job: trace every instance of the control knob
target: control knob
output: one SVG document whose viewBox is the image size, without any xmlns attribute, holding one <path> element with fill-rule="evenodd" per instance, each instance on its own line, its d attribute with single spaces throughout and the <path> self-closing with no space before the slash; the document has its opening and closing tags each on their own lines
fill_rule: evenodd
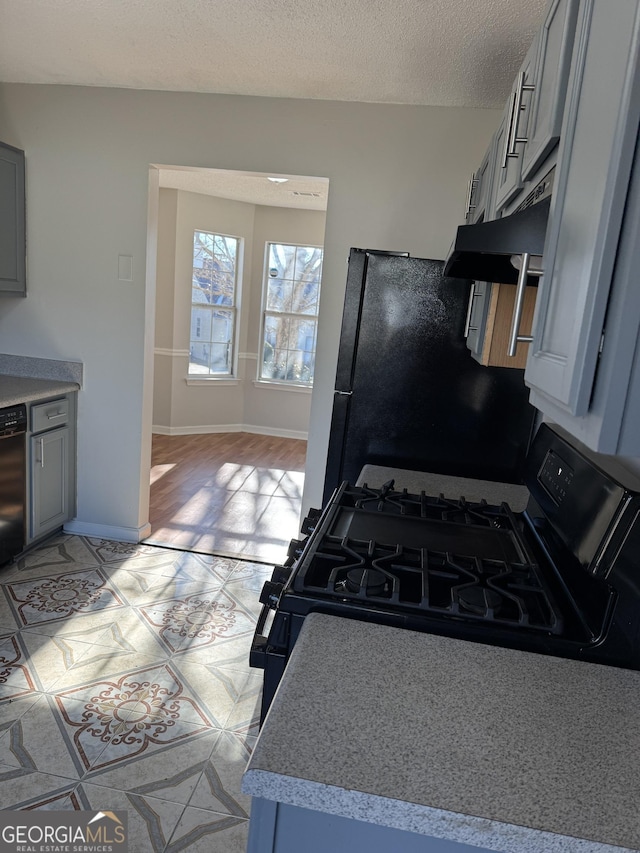
<svg viewBox="0 0 640 853">
<path fill-rule="evenodd" d="M 285 565 L 275 565 L 271 578 L 271 582 L 282 586 L 289 578 L 292 572 L 292 567 Z"/>
<path fill-rule="evenodd" d="M 263 586 L 259 599 L 260 603 L 264 604 L 272 609 L 276 609 L 280 598 L 280 595 L 284 587 L 284 583 L 278 583 L 271 581 L 266 581 Z"/>
<path fill-rule="evenodd" d="M 311 508 L 301 525 L 301 532 L 305 535 L 309 535 L 315 529 L 318 518 L 322 515 L 322 510 L 314 508 Z"/>
<path fill-rule="evenodd" d="M 296 559 L 300 557 L 305 544 L 306 540 L 302 540 L 292 539 L 290 542 L 287 553 L 289 557 Z"/>
</svg>

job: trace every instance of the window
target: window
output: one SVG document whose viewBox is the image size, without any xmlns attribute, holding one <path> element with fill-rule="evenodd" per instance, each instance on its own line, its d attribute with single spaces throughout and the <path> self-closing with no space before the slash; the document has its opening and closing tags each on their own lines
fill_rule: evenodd
<svg viewBox="0 0 640 853">
<path fill-rule="evenodd" d="M 194 234 L 193 249 L 192 294 L 189 369 L 189 376 L 230 376 L 233 372 L 237 305 L 239 246 L 240 242 L 238 238 L 196 230 Z"/>
<path fill-rule="evenodd" d="M 268 242 L 267 247 L 263 291 L 264 316 L 259 377 L 264 380 L 309 385 L 313 383 L 317 330 L 317 319 L 323 256 L 323 248 L 299 246 Z"/>
</svg>

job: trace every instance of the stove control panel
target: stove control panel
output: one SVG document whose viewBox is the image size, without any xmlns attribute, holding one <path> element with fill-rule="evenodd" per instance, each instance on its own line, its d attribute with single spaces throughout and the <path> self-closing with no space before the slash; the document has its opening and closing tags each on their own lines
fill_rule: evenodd
<svg viewBox="0 0 640 853">
<path fill-rule="evenodd" d="M 564 500 L 570 488 L 574 475 L 573 469 L 563 460 L 559 454 L 552 450 L 549 450 L 544 459 L 538 475 L 538 479 L 554 502 L 559 507 Z"/>
</svg>

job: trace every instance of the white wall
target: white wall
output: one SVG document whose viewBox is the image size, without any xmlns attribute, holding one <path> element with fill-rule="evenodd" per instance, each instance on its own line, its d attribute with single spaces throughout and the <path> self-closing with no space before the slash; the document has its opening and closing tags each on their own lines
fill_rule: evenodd
<svg viewBox="0 0 640 853">
<path fill-rule="evenodd" d="M 262 284 L 266 241 L 319 245 L 324 243 L 325 212 L 260 206 L 189 192 L 161 188 L 159 207 L 153 424 L 154 431 L 169 434 L 182 434 L 245 429 L 252 432 L 307 437 L 311 399 L 311 390 L 273 385 L 256 385 L 258 348 L 261 332 Z M 193 232 L 196 228 L 239 237 L 243 240 L 239 305 L 241 321 L 237 340 L 238 358 L 236 380 L 191 380 L 187 385 L 190 316 Z"/>
<path fill-rule="evenodd" d="M 246 351 L 258 355 L 261 332 L 262 308 L 262 282 L 265 259 L 265 246 L 268 241 L 305 245 L 324 245 L 325 223 L 326 218 L 324 212 L 299 210 L 262 206 L 256 206 L 253 252 L 253 277 L 251 289 L 251 303 L 248 320 Z M 273 432 L 280 432 L 283 427 L 293 433 L 307 433 L 309 426 L 311 403 L 311 395 L 306 389 L 286 388 L 253 383 L 257 375 L 257 359 L 246 363 L 245 410 L 245 423 L 258 426 Z"/>
<path fill-rule="evenodd" d="M 305 503 L 317 503 L 321 496 L 348 251 L 350 246 L 403 249 L 417 256 L 444 258 L 460 218 L 467 178 L 482 156 L 500 117 L 496 111 L 277 99 L 72 87 L 7 84 L 0 87 L 0 139 L 27 152 L 28 298 L 0 302 L 2 352 L 83 361 L 86 381 L 79 400 L 78 529 L 114 531 L 135 537 L 144 531 L 148 516 L 148 472 L 150 453 L 155 284 L 145 285 L 145 267 L 148 217 L 156 217 L 154 199 L 149 200 L 149 163 L 325 176 L 330 179 L 316 379 L 312 402 Z M 119 255 L 133 255 L 134 283 L 117 281 Z M 147 263 L 154 267 L 155 245 Z"/>
<path fill-rule="evenodd" d="M 165 431 L 184 432 L 206 431 L 216 425 L 242 425 L 244 404 L 242 383 L 187 385 L 190 319 L 193 235 L 195 229 L 212 230 L 242 238 L 249 247 L 253 246 L 254 205 L 189 192 L 160 190 L 160 222 L 163 223 L 163 209 L 166 201 L 171 210 L 173 191 L 177 196 L 174 235 L 167 235 L 167 239 L 172 239 L 175 247 L 172 287 L 166 292 L 164 288 L 156 293 L 156 347 L 166 351 L 155 355 L 155 389 L 159 391 L 158 406 L 154 398 L 153 422 L 156 428 L 166 427 Z M 242 273 L 251 279 L 251 252 L 246 252 Z M 247 319 L 241 314 L 240 344 L 246 336 Z M 167 420 L 160 420 L 167 396 L 171 397 Z M 162 249 L 159 240 L 158 253 Z M 171 313 L 171 322 L 166 316 Z"/>
</svg>

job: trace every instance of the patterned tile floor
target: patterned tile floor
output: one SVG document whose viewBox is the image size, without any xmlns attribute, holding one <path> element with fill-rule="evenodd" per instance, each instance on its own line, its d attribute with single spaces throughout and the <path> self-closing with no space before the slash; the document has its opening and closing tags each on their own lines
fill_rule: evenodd
<svg viewBox="0 0 640 853">
<path fill-rule="evenodd" d="M 131 853 L 238 853 L 245 850 L 250 799 L 240 792 L 240 779 L 257 734 L 262 673 L 248 668 L 249 649 L 258 613 L 258 591 L 271 572 L 271 566 L 144 545 L 133 545 L 62 534 L 0 571 L 0 801 L 5 809 L 123 809 L 128 810 Z"/>
</svg>

